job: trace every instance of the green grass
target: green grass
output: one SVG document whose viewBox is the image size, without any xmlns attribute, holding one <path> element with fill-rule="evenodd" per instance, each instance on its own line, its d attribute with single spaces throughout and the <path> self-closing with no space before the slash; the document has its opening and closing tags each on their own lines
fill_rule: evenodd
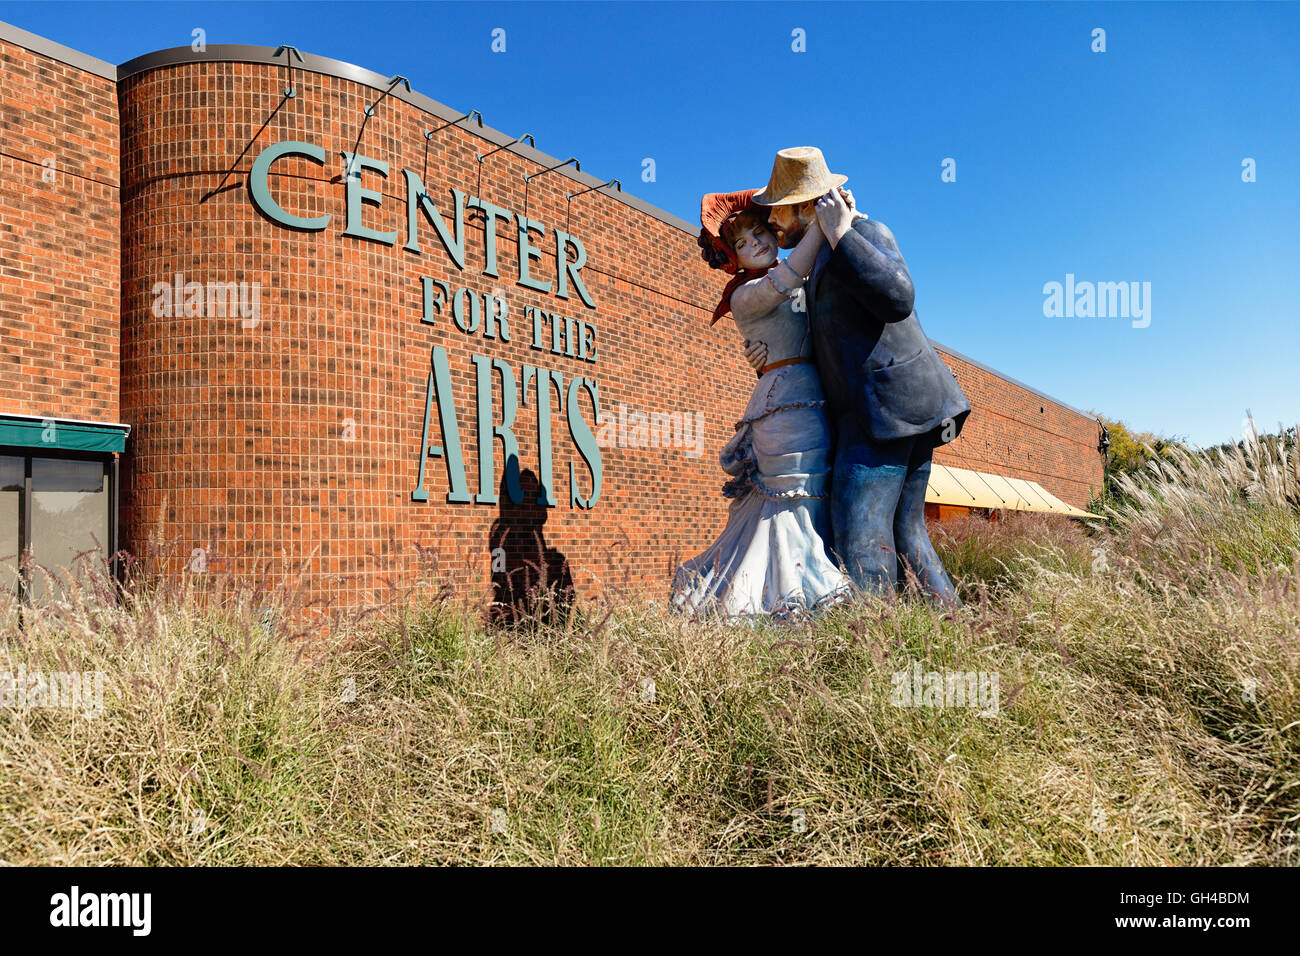
<svg viewBox="0 0 1300 956">
<path fill-rule="evenodd" d="M 814 621 L 735 627 L 682 619 L 649 602 L 589 603 L 563 625 L 492 631 L 477 612 L 430 588 L 403 610 L 365 619 L 325 643 L 292 639 L 260 622 L 265 595 L 231 593 L 215 608 L 190 591 L 138 588 L 120 608 L 79 590 L 19 628 L 11 609 L 0 644 L 0 670 L 102 670 L 108 682 L 101 716 L 57 709 L 0 709 L 0 861 L 13 864 L 916 864 L 1296 864 L 1300 795 L 1300 514 L 1292 500 L 1295 459 L 1263 450 L 1236 463 L 1204 457 L 1137 481 L 1096 529 L 1026 516 L 935 527 L 935 542 L 968 604 L 949 614 L 912 599 L 839 606 Z M 919 660 L 925 670 L 997 673 L 1001 694 L 996 717 L 957 707 L 895 707 L 890 677 Z"/>
</svg>

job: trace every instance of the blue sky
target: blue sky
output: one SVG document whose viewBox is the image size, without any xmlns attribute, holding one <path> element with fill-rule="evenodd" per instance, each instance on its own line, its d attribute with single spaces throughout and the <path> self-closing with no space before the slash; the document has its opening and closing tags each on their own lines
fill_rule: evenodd
<svg viewBox="0 0 1300 956">
<path fill-rule="evenodd" d="M 1208 445 L 1239 436 L 1247 407 L 1268 431 L 1300 420 L 1300 7 L 1295 4 L 815 3 L 52 3 L 0 3 L 0 19 L 116 64 L 157 49 L 190 44 L 193 28 L 205 29 L 207 42 L 294 46 L 411 80 L 413 88 L 457 110 L 479 109 L 489 125 L 512 135 L 532 132 L 539 148 L 556 157 L 578 156 L 583 169 L 694 223 L 703 192 L 763 186 L 781 146 L 818 145 L 833 171 L 845 173 L 862 209 L 894 230 L 917 285 L 917 312 L 930 337 L 1076 407 L 1124 419 L 1131 426 Z M 1132 318 L 1045 317 L 1043 286 L 1074 281 L 1151 283 L 1149 326 L 1135 329 Z M 491 31 L 506 29 L 506 52 L 491 52 Z M 1091 51 L 1093 28 L 1105 29 L 1106 52 Z M 956 161 L 956 182 L 940 180 L 945 158 Z M 641 181 L 645 157 L 656 160 L 656 181 Z M 1242 182 L 1242 161 L 1255 160 L 1257 181 Z M 793 30 L 805 30 L 806 52 L 792 51 Z"/>
</svg>

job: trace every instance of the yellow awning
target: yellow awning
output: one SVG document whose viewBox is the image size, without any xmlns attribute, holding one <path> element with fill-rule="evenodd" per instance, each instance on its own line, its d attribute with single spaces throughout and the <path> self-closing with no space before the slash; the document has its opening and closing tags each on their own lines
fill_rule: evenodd
<svg viewBox="0 0 1300 956">
<path fill-rule="evenodd" d="M 973 507 L 979 506 L 973 492 L 966 489 L 951 469 L 941 465 L 932 463 L 926 495 L 926 502 Z"/>
<path fill-rule="evenodd" d="M 1097 518 L 1101 517 L 1067 504 L 1053 495 L 1036 482 L 936 464 L 932 464 L 926 499 L 927 503 L 931 503 L 987 509 L 1002 509 L 1067 515 L 1082 518 Z"/>
</svg>

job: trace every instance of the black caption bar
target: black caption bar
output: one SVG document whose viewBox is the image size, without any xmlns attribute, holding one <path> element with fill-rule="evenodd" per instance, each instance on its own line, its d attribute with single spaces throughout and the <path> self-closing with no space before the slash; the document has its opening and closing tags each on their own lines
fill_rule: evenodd
<svg viewBox="0 0 1300 956">
<path fill-rule="evenodd" d="M 472 928 L 496 941 L 507 934 L 535 944 L 540 933 L 553 942 L 606 929 L 611 942 L 627 933 L 658 933 L 666 946 L 684 919 L 719 941 L 789 931 L 804 939 L 846 930 L 865 940 L 882 930 L 976 934 L 973 938 L 997 938 L 1009 932 L 1066 934 L 1071 939 L 1199 936 L 1233 942 L 1256 930 L 1282 927 L 1289 873 L 1273 869 L 778 869 L 594 871 L 571 869 L 548 872 L 520 869 L 9 869 L 0 869 L 0 916 L 8 932 L 89 942 L 100 938 L 129 946 L 200 938 L 209 943 L 308 944 L 318 941 L 335 949 L 352 941 L 369 946 L 408 939 L 412 933 Z"/>
</svg>

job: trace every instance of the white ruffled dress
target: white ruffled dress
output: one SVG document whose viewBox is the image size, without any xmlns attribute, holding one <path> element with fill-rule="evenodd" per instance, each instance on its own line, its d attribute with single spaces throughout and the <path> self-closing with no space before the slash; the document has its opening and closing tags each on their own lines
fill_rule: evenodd
<svg viewBox="0 0 1300 956">
<path fill-rule="evenodd" d="M 829 529 L 831 437 L 823 409 L 824 396 L 815 365 L 803 362 L 772 369 L 760 377 L 732 438 L 719 454 L 722 468 L 733 477 L 722 490 L 732 500 L 725 529 L 712 546 L 676 570 L 671 603 L 676 610 L 735 618 L 788 614 L 840 600 L 851 591 L 851 580 L 827 554 L 825 542 Z M 789 299 L 764 316 L 734 318 L 747 341 L 762 340 L 768 345 L 768 364 L 794 357 L 811 358 L 807 313 L 795 310 Z"/>
</svg>

